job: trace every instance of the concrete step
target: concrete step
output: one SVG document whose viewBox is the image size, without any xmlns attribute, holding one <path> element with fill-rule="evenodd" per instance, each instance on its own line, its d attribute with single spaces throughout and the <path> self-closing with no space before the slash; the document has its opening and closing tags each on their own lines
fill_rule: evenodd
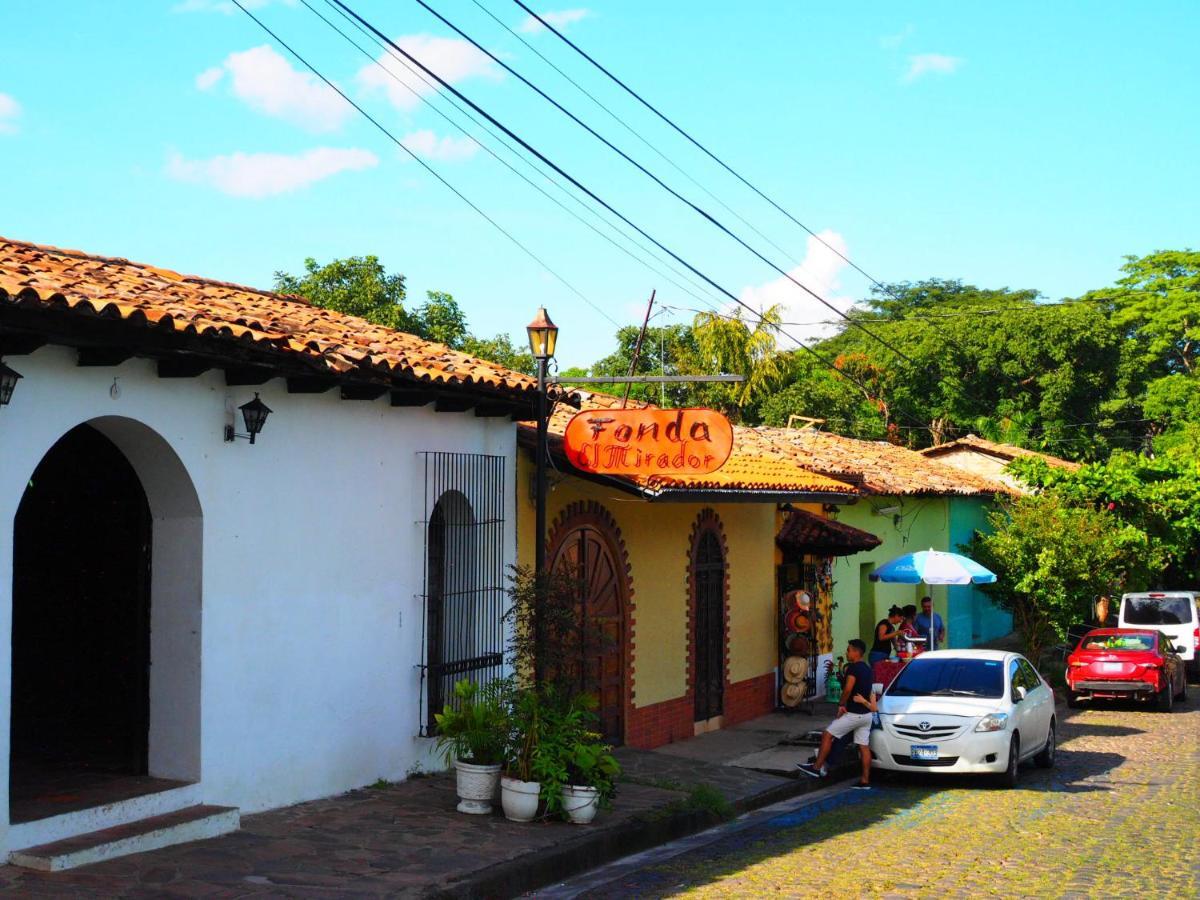
<svg viewBox="0 0 1200 900">
<path fill-rule="evenodd" d="M 240 823 L 239 810 L 235 808 L 204 805 L 190 807 L 62 840 L 11 852 L 8 861 L 18 866 L 49 872 L 60 871 L 119 857 L 217 836 L 238 830 Z"/>
</svg>

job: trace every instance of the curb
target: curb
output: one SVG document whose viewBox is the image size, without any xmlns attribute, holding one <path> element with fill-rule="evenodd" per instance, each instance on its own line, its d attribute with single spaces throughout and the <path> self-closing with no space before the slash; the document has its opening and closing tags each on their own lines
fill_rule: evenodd
<svg viewBox="0 0 1200 900">
<path fill-rule="evenodd" d="M 620 829 L 582 830 L 580 834 L 552 847 L 537 850 L 479 872 L 468 873 L 460 880 L 431 891 L 427 896 L 444 900 L 474 900 L 478 898 L 510 898 L 565 880 L 627 856 L 645 851 L 700 832 L 727 821 L 705 812 L 681 812 L 662 817 L 637 820 Z M 731 804 L 736 816 L 819 790 L 846 779 L 858 772 L 858 764 L 840 765 L 821 781 L 803 779 L 798 774 L 794 779 L 756 794 L 734 800 Z"/>
</svg>

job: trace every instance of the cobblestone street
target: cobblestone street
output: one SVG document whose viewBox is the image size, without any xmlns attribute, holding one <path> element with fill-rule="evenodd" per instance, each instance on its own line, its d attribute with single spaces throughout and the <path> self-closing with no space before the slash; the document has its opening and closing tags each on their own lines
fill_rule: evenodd
<svg viewBox="0 0 1200 900">
<path fill-rule="evenodd" d="M 902 778 L 869 793 L 841 789 L 821 803 L 777 816 L 677 856 L 653 861 L 616 881 L 592 888 L 585 896 L 697 897 L 818 896 L 822 897 L 976 895 L 1038 897 L 1194 897 L 1200 895 L 1200 692 L 1193 685 L 1188 703 L 1167 715 L 1130 707 L 1079 710 L 1064 721 L 1057 765 L 1051 772 L 1023 766 L 1019 788 L 1006 792 L 963 779 L 945 780 Z"/>
</svg>

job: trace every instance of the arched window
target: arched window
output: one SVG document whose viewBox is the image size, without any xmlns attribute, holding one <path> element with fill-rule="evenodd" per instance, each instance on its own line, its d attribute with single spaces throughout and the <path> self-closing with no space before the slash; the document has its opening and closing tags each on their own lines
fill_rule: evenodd
<svg viewBox="0 0 1200 900">
<path fill-rule="evenodd" d="M 453 692 L 453 684 L 461 677 L 470 677 L 469 665 L 485 653 L 485 639 L 497 624 L 480 621 L 478 605 L 479 563 L 476 522 L 470 503 L 460 491 L 450 490 L 441 495 L 428 521 L 426 575 L 426 605 L 427 727 L 433 728 L 435 714 L 441 711 Z"/>
<path fill-rule="evenodd" d="M 701 722 L 722 715 L 726 668 L 726 601 L 727 564 L 720 521 L 712 510 L 705 510 L 699 517 L 693 530 L 689 572 L 691 589 L 692 635 L 692 683 L 694 702 L 694 721 Z"/>
</svg>

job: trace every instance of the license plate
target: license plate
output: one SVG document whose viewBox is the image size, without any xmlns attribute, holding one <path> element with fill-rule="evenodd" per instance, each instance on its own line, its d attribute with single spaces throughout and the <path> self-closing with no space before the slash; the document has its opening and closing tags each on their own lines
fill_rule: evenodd
<svg viewBox="0 0 1200 900">
<path fill-rule="evenodd" d="M 1106 662 L 1101 664 L 1101 671 L 1107 673 L 1119 673 L 1124 671 L 1124 664 L 1117 662 Z"/>
<path fill-rule="evenodd" d="M 915 760 L 938 760 L 938 745 L 911 745 L 910 752 L 910 757 Z"/>
</svg>

